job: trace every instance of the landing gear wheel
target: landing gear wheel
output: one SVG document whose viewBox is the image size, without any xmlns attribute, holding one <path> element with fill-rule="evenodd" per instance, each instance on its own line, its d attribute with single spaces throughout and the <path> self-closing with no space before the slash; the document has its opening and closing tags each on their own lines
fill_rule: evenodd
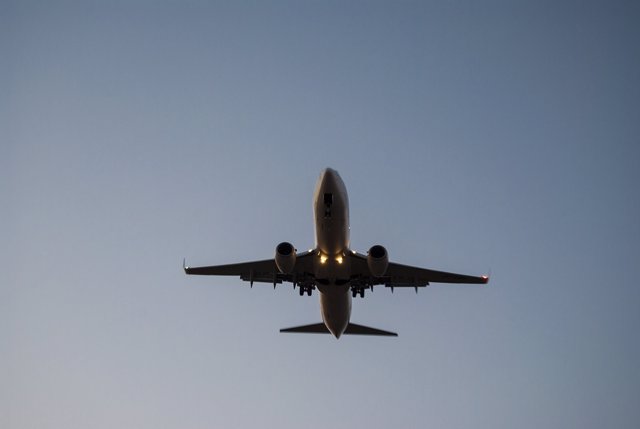
<svg viewBox="0 0 640 429">
<path fill-rule="evenodd" d="M 299 289 L 299 295 L 302 296 L 304 295 L 304 289 L 305 288 L 301 287 Z"/>
<path fill-rule="evenodd" d="M 361 298 L 364 298 L 365 291 L 363 287 L 362 289 L 360 289 L 359 293 Z"/>
<path fill-rule="evenodd" d="M 310 286 L 308 289 L 307 287 L 307 295 L 310 296 L 312 295 L 312 290 Z"/>
</svg>

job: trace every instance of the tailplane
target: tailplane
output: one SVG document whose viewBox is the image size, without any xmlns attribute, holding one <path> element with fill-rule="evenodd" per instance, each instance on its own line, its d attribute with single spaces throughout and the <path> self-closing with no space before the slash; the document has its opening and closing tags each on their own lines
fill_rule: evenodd
<svg viewBox="0 0 640 429">
<path fill-rule="evenodd" d="M 349 323 L 343 334 L 352 335 L 388 336 L 393 336 L 398 337 L 397 333 L 386 331 L 379 329 L 351 323 Z M 281 329 L 280 332 L 287 333 L 312 333 L 329 334 L 331 333 L 325 325 L 324 323 L 313 324 L 300 326 Z"/>
<path fill-rule="evenodd" d="M 397 337 L 399 335 L 396 333 L 366 326 L 349 323 L 346 330 L 345 330 L 344 334 L 359 335 L 387 336 L 393 336 Z"/>
</svg>

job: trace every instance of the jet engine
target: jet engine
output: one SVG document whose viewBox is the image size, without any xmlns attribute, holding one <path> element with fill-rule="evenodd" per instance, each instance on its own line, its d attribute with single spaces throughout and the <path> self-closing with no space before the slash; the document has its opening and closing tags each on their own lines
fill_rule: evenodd
<svg viewBox="0 0 640 429">
<path fill-rule="evenodd" d="M 275 262 L 277 267 L 280 272 L 284 274 L 288 274 L 292 272 L 294 268 L 296 260 L 296 250 L 291 243 L 286 242 L 282 242 L 276 247 L 275 258 Z"/>
<path fill-rule="evenodd" d="M 367 258 L 367 262 L 369 270 L 374 277 L 382 277 L 386 272 L 388 265 L 388 255 L 386 250 L 384 246 L 378 245 L 374 245 L 369 249 Z"/>
</svg>

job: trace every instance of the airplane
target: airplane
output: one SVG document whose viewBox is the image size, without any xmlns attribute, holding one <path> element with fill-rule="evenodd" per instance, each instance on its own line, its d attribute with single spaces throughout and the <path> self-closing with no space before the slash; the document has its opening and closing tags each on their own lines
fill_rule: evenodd
<svg viewBox="0 0 640 429">
<path fill-rule="evenodd" d="M 407 287 L 417 290 L 432 283 L 453 283 L 486 284 L 489 280 L 489 276 L 474 276 L 438 271 L 390 262 L 386 248 L 379 244 L 371 247 L 366 255 L 350 249 L 349 201 L 345 184 L 336 170 L 327 167 L 321 173 L 316 185 L 313 200 L 313 208 L 316 244 L 315 248 L 299 253 L 290 242 L 282 242 L 276 246 L 274 258 L 263 260 L 216 266 L 188 267 L 183 261 L 183 269 L 187 275 L 201 275 L 238 276 L 244 281 L 249 281 L 251 286 L 256 282 L 272 283 L 275 289 L 276 285 L 285 282 L 293 283 L 294 290 L 298 286 L 300 296 L 311 296 L 313 291 L 318 289 L 323 323 L 312 324 L 281 329 L 283 333 L 330 333 L 338 340 L 343 334 L 397 337 L 397 333 L 361 325 L 350 322 L 352 301 L 358 295 L 363 298 L 367 289 L 373 290 L 374 285 L 383 285 L 391 289 Z"/>
</svg>

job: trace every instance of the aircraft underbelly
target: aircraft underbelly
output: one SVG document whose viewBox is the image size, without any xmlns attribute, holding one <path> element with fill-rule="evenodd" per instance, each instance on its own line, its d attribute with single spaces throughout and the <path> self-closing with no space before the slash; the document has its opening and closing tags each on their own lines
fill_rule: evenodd
<svg viewBox="0 0 640 429">
<path fill-rule="evenodd" d="M 346 329 L 349 323 L 351 310 L 351 297 L 348 292 L 348 287 L 331 285 L 334 287 L 330 290 L 325 292 L 320 291 L 320 304 L 323 321 L 328 329 L 334 336 L 339 337 Z"/>
<path fill-rule="evenodd" d="M 317 248 L 319 249 L 324 253 L 330 255 L 335 255 L 340 253 L 349 247 L 349 236 L 348 221 L 344 219 L 324 219 L 317 223 L 317 236 L 316 234 Z"/>
<path fill-rule="evenodd" d="M 323 321 L 331 333 L 338 338 L 343 334 L 349 324 L 351 311 L 350 278 L 351 272 L 350 261 L 344 254 L 348 249 L 350 244 L 349 215 L 349 206 L 347 193 L 343 181 L 335 171 L 327 169 L 322 175 L 317 184 L 314 194 L 314 220 L 316 240 L 316 248 L 320 251 L 314 265 L 314 273 L 320 298 L 320 304 Z"/>
</svg>

